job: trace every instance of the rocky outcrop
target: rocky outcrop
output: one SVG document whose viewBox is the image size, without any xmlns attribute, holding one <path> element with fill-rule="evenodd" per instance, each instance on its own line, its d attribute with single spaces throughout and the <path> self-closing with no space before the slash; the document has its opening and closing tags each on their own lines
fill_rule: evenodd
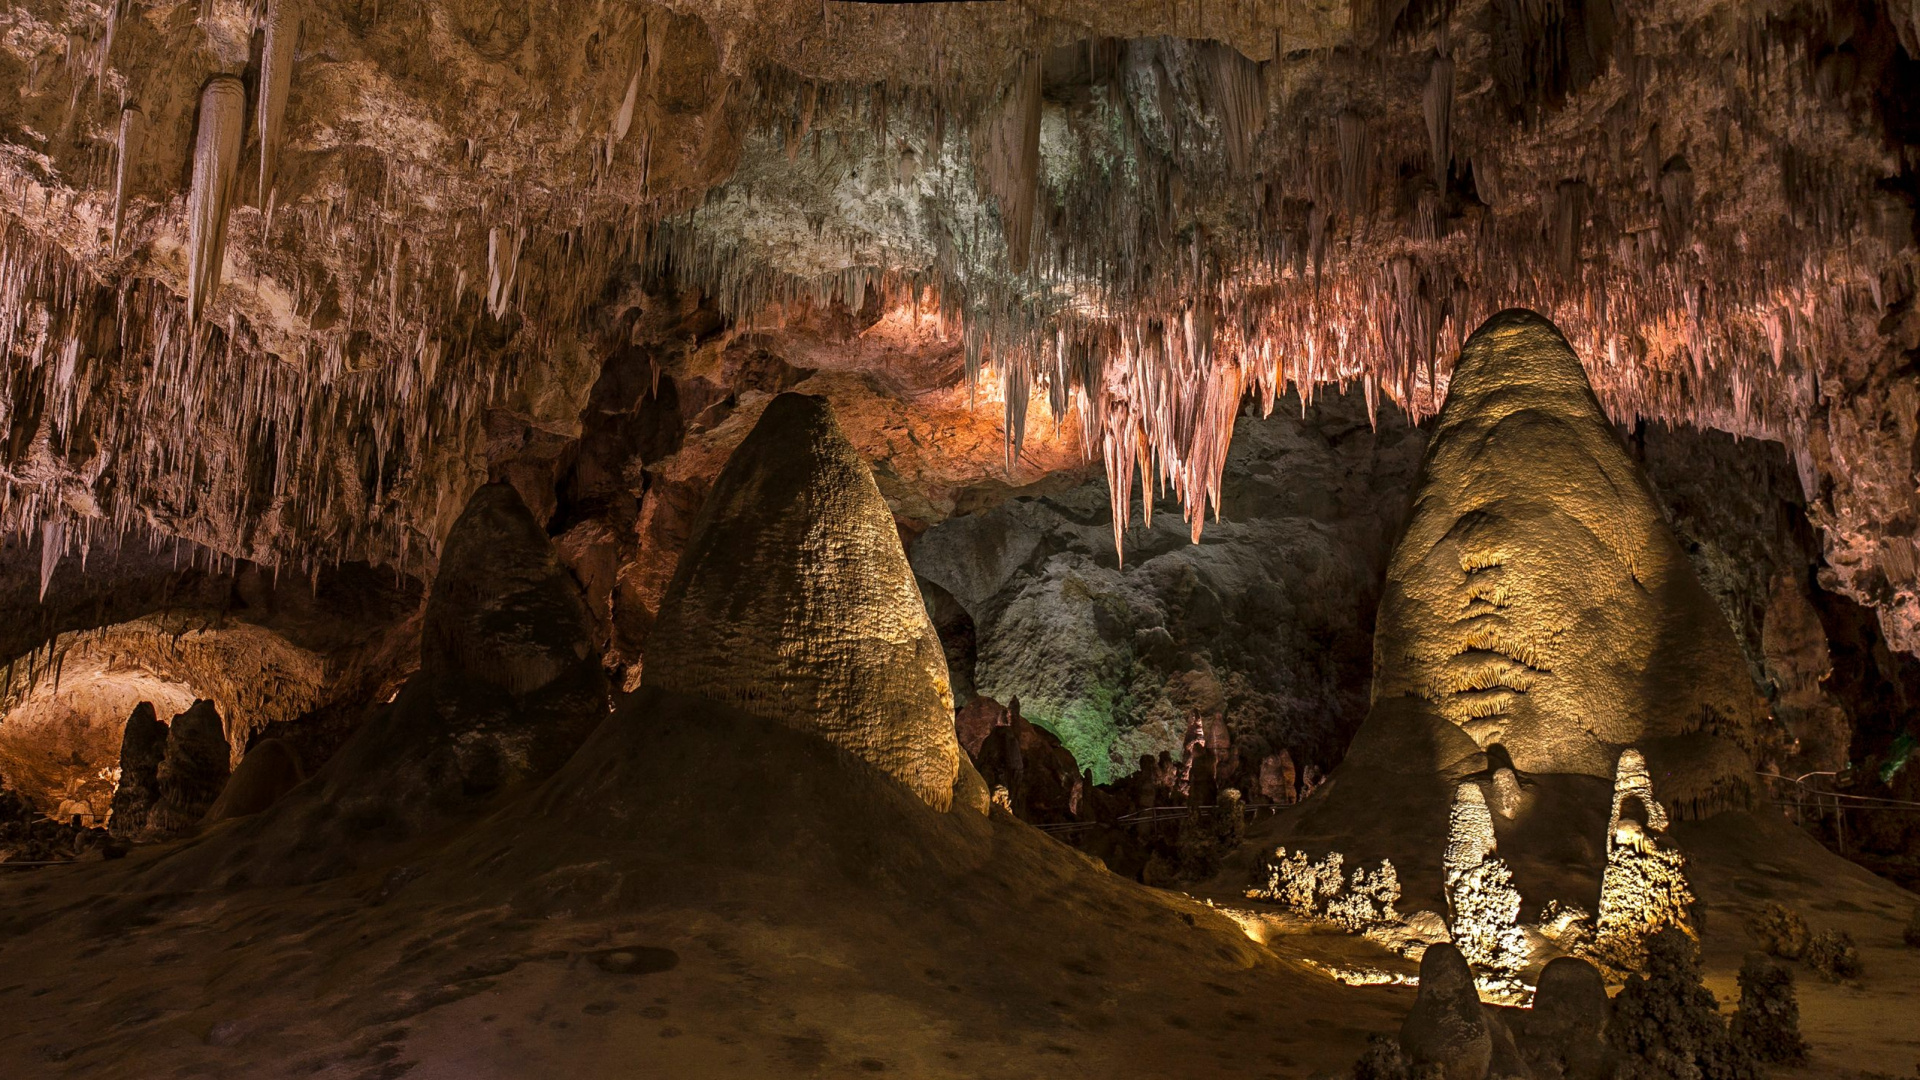
<svg viewBox="0 0 1920 1080">
<path fill-rule="evenodd" d="M 169 723 L 166 749 L 157 771 L 158 800 L 148 816 L 147 830 L 151 835 L 164 836 L 178 833 L 198 824 L 220 795 L 231 774 L 231 749 L 222 720 L 212 701 L 201 699 Z"/>
<path fill-rule="evenodd" d="M 178 865 L 182 875 L 226 875 L 229 880 L 315 880 L 348 872 L 423 832 L 446 826 L 556 770 L 607 715 L 609 690 L 578 588 L 557 561 L 551 544 L 510 484 L 494 483 L 477 490 L 449 535 L 426 608 L 419 668 L 390 703 L 373 706 L 366 721 L 311 779 L 224 835 L 238 839 L 202 849 Z"/>
<path fill-rule="evenodd" d="M 1471 969 L 1459 950 L 1445 943 L 1429 946 L 1421 958 L 1418 996 L 1399 1033 L 1400 1045 L 1415 1065 L 1435 1066 L 1446 1080 L 1486 1080 L 1494 1051 L 1493 1038 L 1479 998 Z"/>
<path fill-rule="evenodd" d="M 166 752 L 169 728 L 157 719 L 153 705 L 143 701 L 136 706 L 126 723 L 119 759 L 119 780 L 112 799 L 112 813 L 106 824 L 115 837 L 129 837 L 139 835 L 145 830 L 149 813 L 159 799 L 158 769 Z"/>
<path fill-rule="evenodd" d="M 1598 1080 L 1611 1074 L 1606 1037 L 1610 1008 L 1605 979 L 1596 967 L 1582 959 L 1562 956 L 1548 962 L 1541 971 L 1532 1006 L 1524 1021 L 1523 1052 L 1537 1074 L 1564 1077 L 1568 1080 Z"/>
<path fill-rule="evenodd" d="M 668 588 L 649 639 L 644 685 L 708 698 L 823 737 L 894 776 L 939 810 L 953 805 L 957 782 L 974 776 L 960 756 L 943 650 L 926 614 L 892 519 L 867 466 L 842 434 L 823 399 L 785 393 L 773 400 L 719 475 Z"/>
<path fill-rule="evenodd" d="M 304 779 L 304 773 L 292 748 L 283 740 L 267 739 L 255 743 L 248 751 L 205 817 L 208 823 L 253 815 L 266 810 Z"/>
</svg>

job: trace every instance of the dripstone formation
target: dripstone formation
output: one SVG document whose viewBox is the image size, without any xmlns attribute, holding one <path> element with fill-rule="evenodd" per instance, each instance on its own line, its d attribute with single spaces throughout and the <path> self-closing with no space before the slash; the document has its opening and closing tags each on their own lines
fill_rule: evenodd
<svg viewBox="0 0 1920 1080">
<path fill-rule="evenodd" d="M 152 703 L 142 701 L 136 706 L 127 721 L 119 761 L 119 781 L 114 793 L 108 827 L 114 836 L 124 838 L 139 835 L 146 826 L 149 813 L 159 799 L 158 771 L 167 747 L 168 727 L 158 720 Z"/>
<path fill-rule="evenodd" d="M 1742 782 L 1744 754 L 1762 713 L 1726 619 L 1706 593 L 1591 389 L 1579 360 L 1554 325 L 1534 313 L 1514 309 L 1492 317 L 1467 342 L 1452 376 L 1405 532 L 1392 558 L 1376 630 L 1374 714 L 1351 751 L 1358 761 L 1478 771 L 1488 748 L 1501 745 L 1521 773 L 1575 773 L 1610 779 L 1622 749 L 1642 746 L 1663 775 L 1686 782 L 1689 796 L 1703 797 Z"/>
<path fill-rule="evenodd" d="M 1616 764 L 1630 747 L 1644 752 L 1656 796 L 1678 817 L 1700 817 L 1749 804 L 1750 751 L 1765 714 L 1730 629 L 1672 536 L 1641 475 L 1596 400 L 1578 358 L 1554 325 L 1535 313 L 1512 309 L 1490 318 L 1465 344 L 1427 452 L 1406 527 L 1390 561 L 1376 628 L 1372 706 L 1340 768 L 1291 825 L 1294 838 L 1318 840 L 1350 857 L 1403 859 L 1418 893 L 1429 896 L 1439 867 L 1418 852 L 1440 852 L 1457 784 L 1476 784 L 1499 811 L 1497 829 L 1522 837 L 1518 852 L 1570 865 L 1596 880 L 1603 851 L 1581 837 L 1599 837 Z M 1571 887 L 1561 877 L 1547 884 L 1557 892 Z M 1522 881 L 1523 895 L 1541 883 Z"/>
<path fill-rule="evenodd" d="M 705 697 L 825 738 L 897 778 L 937 810 L 961 803 L 984 812 L 987 791 L 958 749 L 945 656 L 902 550 L 896 526 L 865 461 L 846 440 L 823 399 L 789 393 L 775 397 L 719 475 L 663 600 L 646 659 L 645 686 Z"/>
<path fill-rule="evenodd" d="M 170 722 L 165 753 L 157 769 L 158 801 L 148 816 L 148 830 L 161 835 L 181 832 L 199 823 L 227 783 L 231 770 L 231 748 L 221 719 L 212 701 L 201 699 Z"/>
</svg>

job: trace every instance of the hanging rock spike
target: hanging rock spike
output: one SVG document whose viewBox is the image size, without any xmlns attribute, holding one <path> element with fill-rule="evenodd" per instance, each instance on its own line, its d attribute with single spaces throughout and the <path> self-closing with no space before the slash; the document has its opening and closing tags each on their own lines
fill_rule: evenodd
<svg viewBox="0 0 1920 1080">
<path fill-rule="evenodd" d="M 117 256 L 124 224 L 129 180 L 134 161 L 138 158 L 144 133 L 144 116 L 136 106 L 128 105 L 121 110 L 118 143 L 118 159 L 116 164 L 110 252 Z"/>
<path fill-rule="evenodd" d="M 189 247 L 188 322 L 196 322 L 220 284 L 228 215 L 241 147 L 246 105 L 244 88 L 239 78 L 220 74 L 209 81 L 203 90 L 193 161 L 193 177 L 189 203 L 190 234 Z"/>
<path fill-rule="evenodd" d="M 259 204 L 265 208 L 271 191 L 283 131 L 285 111 L 290 92 L 291 78 L 300 21 L 294 10 L 295 0 L 268 0 L 263 21 L 264 30 L 259 87 L 260 98 L 257 108 L 257 133 L 260 144 Z"/>
</svg>

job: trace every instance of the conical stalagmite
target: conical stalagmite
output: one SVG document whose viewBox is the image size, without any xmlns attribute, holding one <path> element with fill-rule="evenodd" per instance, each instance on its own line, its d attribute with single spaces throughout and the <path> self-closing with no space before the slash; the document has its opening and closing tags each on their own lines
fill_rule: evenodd
<svg viewBox="0 0 1920 1080">
<path fill-rule="evenodd" d="M 158 720 L 153 704 L 143 701 L 136 706 L 127 720 L 119 760 L 119 780 L 112 799 L 112 809 L 108 827 L 115 836 L 125 837 L 137 835 L 145 828 L 150 811 L 159 799 L 158 770 L 166 751 L 168 732 L 167 725 Z"/>
<path fill-rule="evenodd" d="M 958 751 L 944 652 L 926 613 L 892 517 L 865 462 L 843 435 L 823 399 L 785 393 L 774 399 L 719 476 L 663 599 L 648 645 L 645 685 L 713 699 L 830 740 L 900 780 L 929 804 L 944 811 L 955 801 L 957 780 L 972 779 L 960 801 L 981 807 L 984 791 Z"/>
<path fill-rule="evenodd" d="M 281 739 L 266 739 L 250 748 L 207 813 L 205 821 L 214 822 L 256 814 L 268 808 L 305 778 L 297 757 L 290 746 Z"/>
<path fill-rule="evenodd" d="M 1630 745 L 1644 752 L 1660 800 L 1679 818 L 1702 817 L 1749 802 L 1750 750 L 1764 712 L 1730 628 L 1678 545 L 1640 472 L 1596 400 L 1580 362 L 1554 325 L 1535 313 L 1511 309 L 1489 319 L 1465 344 L 1427 451 L 1405 530 L 1391 557 L 1377 617 L 1371 709 L 1330 783 L 1286 826 L 1294 842 L 1323 841 L 1354 859 L 1393 858 L 1415 896 L 1437 886 L 1448 810 L 1460 782 L 1493 785 L 1511 761 L 1503 806 L 1516 802 L 1515 818 L 1496 825 L 1518 835 L 1515 870 L 1523 896 L 1541 882 L 1528 865 L 1577 866 L 1595 888 L 1615 764 Z"/>
<path fill-rule="evenodd" d="M 227 224 L 243 138 L 246 103 L 244 87 L 238 78 L 221 74 L 208 82 L 203 91 L 193 156 L 192 186 L 189 199 L 189 269 L 188 296 L 189 320 L 196 320 L 216 291 L 221 279 Z"/>
<path fill-rule="evenodd" d="M 1554 325 L 1534 313 L 1515 310 L 1495 315 L 1470 338 L 1453 373 L 1406 529 L 1391 560 L 1376 633 L 1374 709 L 1351 752 L 1361 762 L 1481 769 L 1484 750 L 1502 745 L 1520 773 L 1576 773 L 1610 780 L 1623 748 L 1638 745 L 1676 788 L 1662 798 L 1701 799 L 1727 785 L 1744 787 L 1745 760 L 1739 747 L 1753 738 L 1762 710 L 1730 629 L 1677 544 L 1639 471 L 1594 396 L 1580 362 Z"/>
</svg>

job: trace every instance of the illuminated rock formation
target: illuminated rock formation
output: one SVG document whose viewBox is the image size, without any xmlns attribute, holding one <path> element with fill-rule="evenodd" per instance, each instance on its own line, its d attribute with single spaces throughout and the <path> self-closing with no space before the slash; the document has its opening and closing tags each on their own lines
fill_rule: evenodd
<svg viewBox="0 0 1920 1080">
<path fill-rule="evenodd" d="M 1660 930 L 1673 928 L 1693 937 L 1692 911 L 1694 896 L 1685 874 L 1686 860 L 1665 834 L 1669 816 L 1654 796 L 1642 755 L 1630 748 L 1620 756 L 1607 837 L 1607 850 L 1591 955 L 1619 971 L 1632 971 L 1644 957 L 1645 941 Z"/>
<path fill-rule="evenodd" d="M 1511 878 L 1481 883 L 1495 894 L 1513 888 L 1544 899 L 1580 895 L 1596 885 L 1604 849 L 1597 847 L 1616 764 L 1629 745 L 1643 750 L 1665 808 L 1683 819 L 1748 805 L 1751 766 L 1746 753 L 1764 713 L 1732 632 L 1669 532 L 1648 488 L 1592 394 L 1580 363 L 1554 326 L 1536 314 L 1511 310 L 1490 319 L 1463 347 L 1415 489 L 1410 516 L 1390 561 L 1376 626 L 1371 707 L 1339 769 L 1285 826 L 1294 841 L 1326 844 L 1359 859 L 1394 858 L 1415 903 L 1436 903 L 1497 830 L 1523 839 L 1503 863 Z M 1449 832 L 1448 821 L 1470 813 L 1472 830 Z"/>
<path fill-rule="evenodd" d="M 144 830 L 150 810 L 159 799 L 158 771 L 166 750 L 168 727 L 157 719 L 153 704 L 143 701 L 136 706 L 126 722 L 119 760 L 119 780 L 113 796 L 108 828 L 117 837 L 137 836 Z"/>
<path fill-rule="evenodd" d="M 1452 376 L 1408 524 L 1393 557 L 1376 627 L 1374 712 L 1353 749 L 1361 761 L 1422 761 L 1440 769 L 1472 764 L 1491 746 L 1502 746 L 1520 773 L 1574 773 L 1609 778 L 1624 746 L 1643 745 L 1680 787 L 1668 797 L 1743 804 L 1746 764 L 1738 748 L 1752 738 L 1761 707 L 1725 619 L 1701 586 L 1589 386 L 1579 360 L 1550 322 L 1529 312 L 1509 311 L 1488 320 L 1466 344 Z"/>
<path fill-rule="evenodd" d="M 891 515 L 865 462 L 847 442 L 823 399 L 785 393 L 774 399 L 720 474 L 663 600 L 646 659 L 644 685 L 706 697 L 826 738 L 898 778 L 930 805 L 946 811 L 963 781 L 965 804 L 983 811 L 988 793 L 958 749 L 944 652 L 924 609 Z"/>
<path fill-rule="evenodd" d="M 1529 955 L 1525 935 L 1517 926 L 1521 900 L 1506 862 L 1493 856 L 1498 846 L 1492 820 L 1481 788 L 1472 782 L 1459 785 L 1449 820 L 1449 836 L 1443 862 L 1450 930 L 1453 942 L 1472 966 L 1509 978 L 1524 966 Z"/>
</svg>

